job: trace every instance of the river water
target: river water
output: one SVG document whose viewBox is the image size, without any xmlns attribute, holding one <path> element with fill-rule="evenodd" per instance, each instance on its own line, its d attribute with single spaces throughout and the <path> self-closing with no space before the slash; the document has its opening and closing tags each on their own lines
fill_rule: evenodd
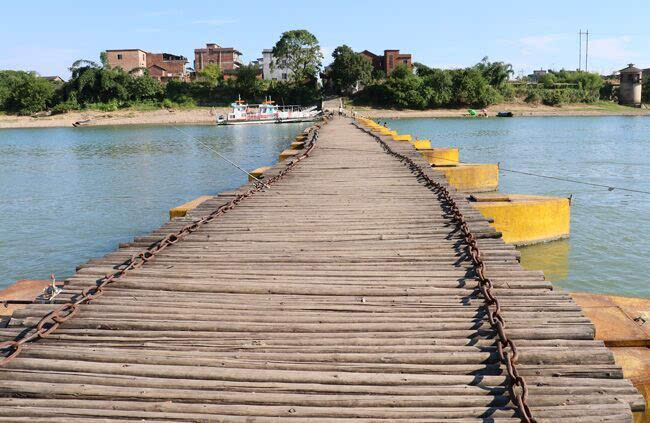
<svg viewBox="0 0 650 423">
<path fill-rule="evenodd" d="M 169 209 L 202 195 L 233 189 L 246 182 L 247 176 L 222 160 L 213 151 L 170 126 L 138 126 L 128 127 L 49 128 L 45 129 L 0 129 L 0 289 L 19 279 L 48 279 L 51 272 L 61 278 L 73 274 L 76 265 L 114 250 L 118 244 L 154 230 L 167 220 Z M 182 126 L 182 131 L 199 139 L 247 170 L 276 163 L 278 155 L 307 124 L 287 124 L 222 127 L 212 126 Z"/>
<path fill-rule="evenodd" d="M 433 146 L 456 146 L 460 148 L 460 160 L 465 162 L 500 163 L 501 168 L 559 177 L 650 192 L 650 117 L 527 117 L 506 119 L 416 119 L 386 120 L 391 128 L 432 141 Z M 568 290 L 650 297 L 650 195 L 596 187 L 511 173 L 501 170 L 500 175 L 500 192 L 572 197 L 571 239 L 521 248 L 523 267 L 542 270 L 555 285 Z"/>
<path fill-rule="evenodd" d="M 43 279 L 54 273 L 60 278 L 73 274 L 76 265 L 114 250 L 118 244 L 155 229 L 168 219 L 168 209 L 202 195 L 233 189 L 246 181 L 246 176 L 223 161 L 210 149 L 192 140 L 170 126 L 63 128 L 0 130 L 0 288 L 22 278 Z M 387 121 L 394 129 L 432 140 L 434 146 L 460 146 L 461 160 L 469 162 L 500 162 L 502 168 L 576 179 L 588 182 L 650 191 L 650 117 L 566 117 L 536 118 L 504 119 L 416 119 Z M 522 264 L 527 268 L 544 270 L 556 286 L 572 290 L 650 297 L 650 273 L 647 269 L 650 256 L 650 196 L 502 172 L 499 185 L 502 192 L 566 196 L 573 194 L 571 239 L 522 248 Z M 182 130 L 207 143 L 248 170 L 276 162 L 277 156 L 307 124 L 237 127 L 183 126 Z"/>
</svg>

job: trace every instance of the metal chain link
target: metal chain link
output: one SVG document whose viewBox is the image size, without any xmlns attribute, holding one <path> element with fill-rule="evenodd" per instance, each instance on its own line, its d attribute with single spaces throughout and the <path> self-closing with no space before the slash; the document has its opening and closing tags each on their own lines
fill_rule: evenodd
<svg viewBox="0 0 650 423">
<path fill-rule="evenodd" d="M 175 233 L 170 233 L 150 247 L 135 254 L 120 266 L 124 267 L 99 279 L 95 285 L 83 289 L 76 300 L 61 305 L 47 314 L 34 326 L 19 335 L 13 340 L 0 342 L 0 350 L 4 356 L 0 361 L 0 366 L 4 365 L 17 357 L 26 343 L 47 337 L 57 329 L 61 324 L 75 316 L 79 309 L 79 305 L 88 303 L 102 296 L 107 286 L 123 277 L 133 270 L 140 268 L 162 251 L 178 242 L 187 235 L 196 231 L 203 225 L 208 223 L 231 210 L 245 199 L 263 190 L 281 179 L 291 171 L 297 163 L 308 157 L 314 148 L 319 135 L 319 130 L 331 117 L 326 117 L 323 123 L 309 129 L 307 147 L 304 153 L 290 160 L 285 167 L 274 176 L 268 179 L 265 183 L 254 183 L 246 192 L 239 194 L 229 202 L 219 207 L 207 215 L 186 225 Z"/>
<path fill-rule="evenodd" d="M 387 153 L 406 163 L 410 170 L 417 174 L 418 179 L 423 180 L 428 188 L 433 187 L 450 208 L 457 227 L 461 232 L 466 246 L 466 251 L 474 266 L 478 284 L 478 288 L 485 300 L 485 308 L 488 321 L 497 334 L 498 338 L 497 345 L 498 354 L 501 361 L 505 366 L 510 381 L 509 390 L 511 402 L 517 407 L 522 422 L 529 423 L 536 422 L 527 403 L 528 389 L 526 382 L 520 375 L 516 366 L 519 356 L 517 348 L 513 341 L 507 336 L 505 320 L 501 314 L 502 310 L 499 301 L 492 292 L 493 283 L 486 275 L 486 267 L 475 237 L 471 232 L 465 218 L 447 187 L 432 179 L 424 172 L 423 168 L 408 157 L 394 151 L 377 135 L 355 123 L 352 125 L 374 137 Z"/>
</svg>

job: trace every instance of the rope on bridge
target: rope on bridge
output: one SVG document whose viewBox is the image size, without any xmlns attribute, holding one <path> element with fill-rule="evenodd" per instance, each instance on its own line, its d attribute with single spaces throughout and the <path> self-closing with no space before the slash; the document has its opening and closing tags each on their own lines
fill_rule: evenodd
<svg viewBox="0 0 650 423">
<path fill-rule="evenodd" d="M 443 199 L 451 209 L 457 228 L 462 231 L 467 253 L 471 257 L 478 280 L 478 287 L 485 300 L 485 308 L 489 323 L 498 335 L 499 339 L 497 346 L 500 360 L 505 365 L 510 381 L 509 389 L 511 400 L 519 410 L 522 422 L 529 423 L 536 422 L 527 403 L 528 389 L 526 382 L 519 373 L 516 365 L 519 357 L 518 350 L 512 339 L 508 338 L 505 330 L 506 324 L 501 312 L 501 307 L 499 301 L 492 292 L 493 282 L 485 275 L 486 267 L 474 236 L 469 229 L 466 220 L 454 199 L 446 187 L 430 178 L 418 164 L 408 157 L 394 151 L 377 135 L 353 122 L 356 127 L 372 136 L 381 146 L 385 152 L 397 158 L 402 162 L 406 162 L 410 170 L 417 174 L 418 178 L 424 180 L 427 187 L 433 187 L 438 194 L 439 198 Z"/>
</svg>

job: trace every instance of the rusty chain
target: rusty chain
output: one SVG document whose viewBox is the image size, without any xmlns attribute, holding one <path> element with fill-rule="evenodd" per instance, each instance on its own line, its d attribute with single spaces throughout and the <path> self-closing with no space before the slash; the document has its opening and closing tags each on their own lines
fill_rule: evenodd
<svg viewBox="0 0 650 423">
<path fill-rule="evenodd" d="M 356 127 L 372 136 L 381 145 L 385 152 L 406 163 L 410 170 L 416 174 L 418 178 L 424 181 L 427 187 L 433 187 L 450 208 L 457 227 L 462 233 L 463 239 L 466 245 L 466 253 L 470 257 L 475 269 L 476 276 L 478 280 L 478 288 L 485 300 L 484 305 L 488 320 L 498 337 L 497 349 L 500 360 L 505 366 L 510 382 L 508 389 L 511 401 L 519 411 L 521 422 L 532 423 L 536 422 L 527 403 L 528 389 L 526 382 L 519 373 L 516 365 L 519 357 L 517 348 L 513 341 L 507 336 L 505 320 L 501 314 L 502 310 L 499 301 L 492 291 L 493 283 L 486 275 L 486 267 L 475 237 L 471 232 L 465 218 L 447 187 L 434 180 L 426 174 L 421 166 L 417 164 L 410 158 L 394 151 L 377 135 L 353 122 Z"/>
<path fill-rule="evenodd" d="M 21 333 L 13 340 L 0 342 L 0 352 L 4 352 L 4 356 L 0 361 L 0 366 L 5 365 L 19 355 L 25 344 L 48 336 L 56 330 L 63 323 L 75 316 L 81 304 L 87 304 L 103 295 L 105 288 L 126 275 L 131 271 L 140 268 L 160 252 L 175 244 L 188 235 L 196 231 L 203 225 L 230 211 L 242 201 L 278 181 L 291 171 L 297 163 L 309 156 L 315 146 L 322 123 L 309 129 L 305 152 L 289 161 L 286 166 L 274 176 L 265 181 L 265 184 L 255 183 L 245 192 L 239 194 L 229 202 L 219 207 L 207 215 L 186 225 L 175 233 L 170 233 L 145 250 L 133 254 L 131 258 L 121 264 L 122 268 L 99 279 L 96 284 L 83 289 L 76 300 L 61 305 L 44 316 L 36 325 Z M 324 123 L 328 121 L 326 116 Z"/>
</svg>

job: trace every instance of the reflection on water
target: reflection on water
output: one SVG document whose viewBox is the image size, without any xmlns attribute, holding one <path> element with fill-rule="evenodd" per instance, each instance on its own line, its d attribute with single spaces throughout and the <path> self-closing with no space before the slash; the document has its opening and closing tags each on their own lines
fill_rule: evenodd
<svg viewBox="0 0 650 423">
<path fill-rule="evenodd" d="M 544 271 L 546 279 L 556 283 L 565 281 L 569 276 L 569 259 L 570 243 L 568 239 L 564 239 L 535 245 L 517 247 L 521 254 L 521 266 L 528 270 L 540 270 Z"/>
<path fill-rule="evenodd" d="M 75 265 L 114 250 L 118 244 L 155 229 L 167 219 L 169 209 L 199 196 L 232 189 L 246 182 L 247 177 L 217 156 L 212 148 L 249 170 L 276 162 L 278 153 L 287 147 L 294 136 L 309 124 L 287 124 L 228 127 L 206 126 L 184 126 L 183 131 L 212 147 L 205 147 L 171 127 L 162 126 L 62 128 L 0 130 L 0 288 L 22 278 L 43 279 L 54 273 L 60 278 L 73 273 Z"/>
</svg>

